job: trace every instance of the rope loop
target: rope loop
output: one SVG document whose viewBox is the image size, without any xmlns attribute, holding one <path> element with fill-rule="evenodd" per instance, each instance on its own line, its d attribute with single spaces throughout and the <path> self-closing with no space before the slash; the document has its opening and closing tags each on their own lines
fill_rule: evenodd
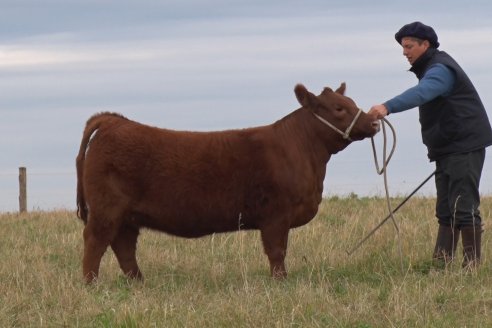
<svg viewBox="0 0 492 328">
<path fill-rule="evenodd" d="M 376 170 L 378 175 L 383 175 L 384 179 L 385 194 L 386 198 L 387 207 L 397 235 L 399 244 L 400 261 L 402 273 L 404 271 L 403 260 L 402 248 L 400 234 L 400 230 L 396 221 L 393 215 L 394 212 L 391 206 L 388 183 L 387 175 L 387 171 L 388 165 L 392 157 L 396 147 L 396 135 L 394 127 L 391 125 L 387 119 L 383 118 L 381 121 L 383 136 L 383 146 L 382 163 L 382 167 L 379 166 L 379 163 L 375 144 L 374 137 L 371 138 L 371 142 L 373 150 L 374 162 L 375 162 Z M 387 153 L 387 139 L 386 126 L 387 124 L 392 133 L 393 140 L 393 144 L 389 156 Z"/>
</svg>

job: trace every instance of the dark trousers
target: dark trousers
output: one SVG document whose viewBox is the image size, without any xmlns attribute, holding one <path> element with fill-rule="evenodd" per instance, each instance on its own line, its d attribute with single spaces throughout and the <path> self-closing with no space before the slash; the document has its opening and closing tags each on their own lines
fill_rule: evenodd
<svg viewBox="0 0 492 328">
<path fill-rule="evenodd" d="M 480 202 L 479 187 L 480 179 L 485 157 L 485 148 L 467 153 L 450 155 L 436 161 L 436 170 L 435 181 L 437 192 L 436 213 L 439 223 L 445 225 L 460 229 L 465 226 L 480 226 L 482 222 L 479 209 Z"/>
</svg>

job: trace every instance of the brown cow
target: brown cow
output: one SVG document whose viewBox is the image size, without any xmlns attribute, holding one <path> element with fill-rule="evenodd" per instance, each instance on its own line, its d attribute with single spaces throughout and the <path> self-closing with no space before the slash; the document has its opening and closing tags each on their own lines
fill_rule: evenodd
<svg viewBox="0 0 492 328">
<path fill-rule="evenodd" d="M 271 275 L 277 278 L 286 277 L 285 260 L 289 229 L 301 226 L 313 219 L 321 201 L 326 165 L 331 156 L 349 145 L 351 141 L 373 136 L 380 129 L 376 119 L 362 112 L 351 99 L 344 96 L 345 83 L 335 92 L 326 87 L 318 97 L 311 93 L 302 85 L 295 86 L 295 94 L 302 107 L 270 125 L 239 130 L 212 132 L 194 132 L 176 131 L 148 126 L 130 120 L 118 114 L 108 113 L 97 114 L 89 119 L 85 128 L 77 160 L 77 197 L 78 215 L 85 223 L 84 234 L 83 275 L 88 283 L 97 278 L 101 259 L 108 246 L 112 248 L 123 272 L 129 277 L 142 279 L 142 275 L 136 260 L 136 246 L 140 228 L 144 227 L 183 237 L 194 238 L 214 233 L 253 229 L 260 229 L 265 253 L 269 258 Z"/>
</svg>

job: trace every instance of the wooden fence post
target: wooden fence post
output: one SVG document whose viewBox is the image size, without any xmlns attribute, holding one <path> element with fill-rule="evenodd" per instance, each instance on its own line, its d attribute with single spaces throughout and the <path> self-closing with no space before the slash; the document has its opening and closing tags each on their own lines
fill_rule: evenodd
<svg viewBox="0 0 492 328">
<path fill-rule="evenodd" d="M 27 179 L 26 168 L 24 167 L 19 167 L 19 210 L 22 214 L 22 212 L 27 212 Z"/>
</svg>

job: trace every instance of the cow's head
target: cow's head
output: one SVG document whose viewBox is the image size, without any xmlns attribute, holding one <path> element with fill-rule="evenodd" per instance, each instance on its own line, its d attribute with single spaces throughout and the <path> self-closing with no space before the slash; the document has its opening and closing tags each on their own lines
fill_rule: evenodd
<svg viewBox="0 0 492 328">
<path fill-rule="evenodd" d="M 329 88 L 325 88 L 320 95 L 316 96 L 310 92 L 301 84 L 296 85 L 295 90 L 296 97 L 302 106 L 309 109 L 320 124 L 324 124 L 326 128 L 336 132 L 340 137 L 348 141 L 361 140 L 365 138 L 374 136 L 379 130 L 379 122 L 375 116 L 369 115 L 362 111 L 351 98 L 344 96 L 346 86 L 343 82 L 335 92 Z"/>
</svg>

